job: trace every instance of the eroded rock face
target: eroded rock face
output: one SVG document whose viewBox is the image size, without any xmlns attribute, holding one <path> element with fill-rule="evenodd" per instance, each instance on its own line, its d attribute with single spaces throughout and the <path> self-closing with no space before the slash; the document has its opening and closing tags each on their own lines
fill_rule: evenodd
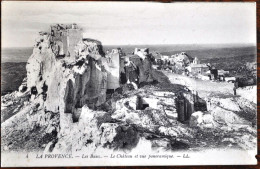
<svg viewBox="0 0 260 169">
<path fill-rule="evenodd" d="M 180 65 L 184 67 L 185 67 L 189 65 L 193 59 L 194 58 L 192 58 L 185 53 L 186 52 L 182 52 L 171 56 L 170 62 L 171 61 L 173 63 L 178 64 L 176 65 Z"/>
<path fill-rule="evenodd" d="M 120 87 L 120 56 L 122 55 L 118 49 L 113 49 L 111 52 L 111 53 L 106 54 L 106 60 L 107 64 L 104 66 L 107 72 L 107 89 L 112 89 L 114 90 Z"/>
<path fill-rule="evenodd" d="M 105 61 L 100 59 L 105 56 L 104 55 L 101 42 L 91 39 L 83 39 L 78 36 L 78 30 L 74 29 L 67 29 L 67 32 L 62 31 L 63 34 L 58 34 L 57 32 L 53 35 L 48 33 L 40 34 L 32 55 L 29 59 L 26 67 L 27 71 L 27 90 L 31 90 L 31 95 L 35 95 L 35 97 L 42 97 L 45 102 L 44 103 L 45 109 L 48 111 L 73 114 L 73 119 L 77 120 L 78 116 L 76 113 L 79 108 L 86 104 L 91 107 L 99 105 L 105 101 L 106 96 L 107 74 L 103 67 Z M 61 42 L 65 43 L 62 50 L 71 51 L 65 57 L 60 58 L 61 53 L 54 50 L 57 46 L 61 46 Z M 59 40 L 64 38 L 65 36 L 70 42 L 68 43 Z M 71 47 L 72 43 L 75 43 L 74 50 L 72 54 Z M 76 36 L 73 36 L 73 32 L 75 32 Z"/>
<path fill-rule="evenodd" d="M 12 105 L 15 99 L 20 101 L 12 107 L 17 109 L 18 113 L 15 117 L 19 118 L 22 111 L 26 116 L 23 123 L 29 126 L 36 126 L 37 130 L 41 130 L 42 134 L 47 133 L 42 137 L 51 137 L 44 140 L 51 141 L 43 145 L 45 152 L 56 152 L 54 151 L 68 152 L 77 151 L 84 143 L 84 146 L 96 148 L 96 144 L 99 144 L 99 138 L 102 133 L 98 124 L 100 124 L 98 117 L 102 117 L 105 112 L 92 111 L 91 109 L 102 104 L 106 101 L 107 79 L 107 70 L 104 68 L 109 64 L 104 55 L 101 42 L 91 39 L 82 39 L 79 35 L 80 30 L 71 28 L 60 27 L 51 27 L 52 32 L 41 32 L 34 48 L 33 53 L 29 59 L 26 67 L 27 73 L 27 77 L 19 88 L 19 92 L 14 93 L 14 99 L 8 96 L 6 103 Z M 17 105 L 26 98 L 26 104 Z M 51 121 L 49 115 L 54 116 L 56 121 Z M 83 142 L 73 142 L 78 139 L 83 139 Z M 84 129 L 86 127 L 86 132 L 82 133 L 78 132 Z M 6 124 L 6 129 L 10 124 L 10 119 Z M 16 136 L 11 135 L 6 138 L 11 139 Z M 22 128 L 17 128 L 18 132 Z M 28 133 L 31 131 L 28 128 Z M 91 118 L 91 111 L 93 113 Z M 2 144 L 9 144 L 7 142 Z"/>
</svg>

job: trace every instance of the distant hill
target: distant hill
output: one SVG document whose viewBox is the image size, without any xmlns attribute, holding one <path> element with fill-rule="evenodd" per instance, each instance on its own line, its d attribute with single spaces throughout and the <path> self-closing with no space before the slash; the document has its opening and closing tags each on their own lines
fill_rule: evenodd
<svg viewBox="0 0 260 169">
<path fill-rule="evenodd" d="M 26 76 L 26 70 L 25 65 L 26 67 L 26 62 L 14 63 L 16 62 L 9 62 L 5 63 L 2 63 L 1 66 L 1 95 L 3 95 L 18 89 L 19 86 L 21 85 L 22 81 Z"/>
<path fill-rule="evenodd" d="M 213 57 L 221 57 L 232 54 L 234 55 L 243 54 L 240 52 L 247 53 L 256 53 L 256 48 L 254 45 L 246 44 L 236 44 L 206 45 L 196 45 L 186 44 L 182 45 L 182 44 L 178 45 L 175 44 L 171 45 L 105 45 L 103 46 L 104 50 L 110 49 L 109 50 L 116 48 L 121 47 L 125 53 L 131 53 L 133 52 L 135 48 L 149 48 L 150 52 L 155 51 L 159 52 L 165 55 L 171 55 L 182 52 L 185 52 L 190 55 L 194 57 L 196 56 L 200 58 Z"/>
<path fill-rule="evenodd" d="M 205 60 L 216 58 L 224 58 L 240 56 L 256 55 L 256 47 L 252 46 L 248 47 L 240 47 L 224 48 L 220 48 L 202 49 L 195 49 L 190 50 L 190 49 L 183 50 L 179 50 L 175 51 L 176 50 L 165 52 L 161 52 L 162 54 L 167 55 L 172 55 L 181 52 L 185 52 L 189 55 L 193 57 L 196 57 L 202 61 Z"/>
<path fill-rule="evenodd" d="M 32 55 L 33 51 L 33 48 L 31 47 L 23 47 L 19 48 L 2 48 L 1 53 L 1 60 L 2 64 L 4 62 L 27 62 L 28 58 Z"/>
<path fill-rule="evenodd" d="M 256 55 L 252 54 L 246 54 L 242 55 L 239 55 L 227 57 L 208 58 L 202 60 L 202 62 L 207 63 L 211 63 L 211 65 L 212 65 L 219 69 L 230 70 L 228 71 L 236 70 L 237 68 L 246 64 L 246 62 L 256 62 Z"/>
<path fill-rule="evenodd" d="M 215 57 L 230 57 L 239 55 L 250 54 L 256 54 L 256 47 L 252 45 L 248 44 L 238 44 L 234 45 L 230 44 L 220 45 L 190 45 L 186 44 L 182 45 L 177 45 L 173 44 L 175 45 L 104 45 L 103 47 L 104 51 L 114 49 L 119 47 L 123 49 L 123 53 L 124 52 L 128 54 L 133 52 L 135 48 L 149 48 L 150 52 L 155 51 L 159 52 L 165 55 L 172 55 L 181 52 L 185 51 L 187 54 L 193 57 L 198 57 L 199 59 L 203 59 Z M 1 54 L 1 62 L 27 62 L 28 58 L 31 56 L 33 48 L 31 47 L 23 47 L 21 48 L 3 48 Z"/>
<path fill-rule="evenodd" d="M 243 47 L 223 48 L 202 49 L 196 50 L 187 50 L 185 51 L 189 56 L 194 57 L 192 58 L 197 57 L 201 62 L 202 63 L 209 63 L 218 69 L 222 69 L 231 71 L 235 71 L 238 67 L 244 66 L 247 62 L 256 62 L 256 49 L 253 45 L 249 47 Z M 169 52 L 162 52 L 162 54 L 167 55 L 171 55 L 182 52 L 183 51 L 171 51 Z"/>
</svg>

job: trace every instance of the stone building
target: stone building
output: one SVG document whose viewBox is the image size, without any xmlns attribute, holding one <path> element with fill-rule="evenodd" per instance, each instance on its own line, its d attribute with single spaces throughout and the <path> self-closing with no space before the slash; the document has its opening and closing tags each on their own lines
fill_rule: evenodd
<svg viewBox="0 0 260 169">
<path fill-rule="evenodd" d="M 192 75 L 196 75 L 201 74 L 205 75 L 207 72 L 208 70 L 209 72 L 209 67 L 205 64 L 192 64 L 194 63 L 190 64 L 191 65 L 187 68 Z"/>
<path fill-rule="evenodd" d="M 195 64 L 200 64 L 200 62 L 197 57 L 195 57 L 192 63 Z"/>
<path fill-rule="evenodd" d="M 50 41 L 52 48 L 53 52 L 55 53 L 57 57 L 63 57 L 67 56 L 71 57 L 75 57 L 75 55 L 74 48 L 77 44 L 82 38 L 82 29 L 78 28 L 79 27 L 75 24 L 63 25 L 65 24 L 56 24 L 50 26 Z"/>
</svg>

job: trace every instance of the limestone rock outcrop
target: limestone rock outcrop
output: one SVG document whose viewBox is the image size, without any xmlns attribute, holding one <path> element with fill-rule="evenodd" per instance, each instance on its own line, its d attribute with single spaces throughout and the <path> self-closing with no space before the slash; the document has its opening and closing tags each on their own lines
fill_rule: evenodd
<svg viewBox="0 0 260 169">
<path fill-rule="evenodd" d="M 31 90 L 31 99 L 38 97 L 42 97 L 44 102 L 44 107 L 48 111 L 73 114 L 73 118 L 75 121 L 78 117 L 77 110 L 86 104 L 93 107 L 94 106 L 99 105 L 105 101 L 106 96 L 107 74 L 104 68 L 105 62 L 102 58 L 104 55 L 101 42 L 91 39 L 83 39 L 78 35 L 81 30 L 66 28 L 68 29 L 61 29 L 60 33 L 56 31 L 54 35 L 47 33 L 41 34 L 33 51 L 32 55 L 29 59 L 26 67 L 27 71 L 27 90 Z M 57 44 L 57 42 L 62 42 L 63 50 L 67 49 L 70 53 L 61 58 L 60 53 L 53 50 Z M 74 51 L 70 50 L 70 49 L 74 42 Z M 68 41 L 60 41 L 60 39 L 67 38 Z M 62 53 L 68 53 L 67 51 Z"/>
<path fill-rule="evenodd" d="M 228 125 L 235 124 L 245 124 L 254 126 L 256 123 L 255 108 L 255 104 L 246 99 L 245 99 L 241 97 L 228 98 L 224 98 L 212 97 L 214 98 L 209 98 L 207 101 L 207 108 L 213 117 L 215 121 Z"/>
<path fill-rule="evenodd" d="M 188 55 L 184 52 L 182 52 L 171 56 L 169 59 L 171 63 L 181 66 L 185 67 L 187 66 L 192 62 L 193 58 Z"/>
</svg>

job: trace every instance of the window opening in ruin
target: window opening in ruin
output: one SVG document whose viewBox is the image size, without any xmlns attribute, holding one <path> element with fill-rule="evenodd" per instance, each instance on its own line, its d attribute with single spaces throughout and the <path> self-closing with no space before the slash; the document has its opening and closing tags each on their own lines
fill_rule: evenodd
<svg viewBox="0 0 260 169">
<path fill-rule="evenodd" d="M 74 123 L 79 121 L 79 116 L 80 118 L 81 111 L 75 111 L 72 116 L 73 123 Z"/>
<path fill-rule="evenodd" d="M 42 91 L 43 100 L 46 101 L 47 95 L 48 87 L 44 81 L 44 83 L 42 87 L 43 93 Z"/>
<path fill-rule="evenodd" d="M 37 89 L 34 85 L 32 88 L 31 86 L 31 94 L 33 95 L 37 95 L 38 93 Z"/>
<path fill-rule="evenodd" d="M 113 94 L 114 93 L 114 89 L 107 89 L 106 94 Z"/>
<path fill-rule="evenodd" d="M 125 84 L 127 81 L 126 73 L 120 72 L 120 84 Z"/>
<path fill-rule="evenodd" d="M 197 102 L 194 103 L 194 110 L 197 111 L 207 111 L 207 106 L 206 101 L 201 99 L 200 97 Z"/>
<path fill-rule="evenodd" d="M 137 96 L 137 102 L 136 109 L 139 110 L 145 110 L 148 106 L 149 108 L 149 104 L 146 102 L 145 101 L 141 96 Z"/>
<path fill-rule="evenodd" d="M 74 109 L 73 105 L 74 101 L 73 103 L 74 97 L 74 92 L 73 83 L 71 79 L 67 82 L 67 84 L 65 92 L 65 108 L 64 112 L 67 113 L 73 113 L 73 109 Z"/>
<path fill-rule="evenodd" d="M 196 103 L 198 99 L 194 97 L 197 97 L 197 95 L 191 95 L 193 96 L 186 95 L 186 97 L 183 93 L 179 93 L 175 101 L 176 101 L 176 108 L 178 116 L 178 121 L 183 122 L 181 123 L 186 123 L 188 122 L 190 118 L 192 113 L 194 112 L 195 106 L 194 104 Z"/>
<path fill-rule="evenodd" d="M 82 106 L 80 100 L 78 100 L 75 105 L 75 108 L 81 108 Z"/>
<path fill-rule="evenodd" d="M 51 30 L 51 36 L 54 36 L 54 30 Z"/>
</svg>

